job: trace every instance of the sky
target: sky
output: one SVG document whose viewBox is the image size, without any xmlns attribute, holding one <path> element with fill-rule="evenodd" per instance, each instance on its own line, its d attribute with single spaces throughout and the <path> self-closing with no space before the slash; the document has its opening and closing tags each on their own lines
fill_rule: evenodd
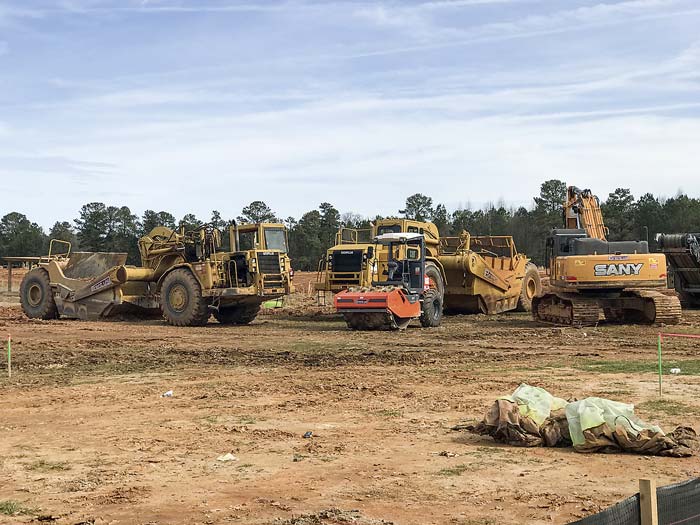
<svg viewBox="0 0 700 525">
<path fill-rule="evenodd" d="M 530 207 L 542 181 L 554 178 L 591 189 L 602 198 L 618 187 L 670 197 L 681 191 L 700 196 L 700 5 L 697 0 L 408 0 L 404 1 L 102 0 L 0 0 L 0 215 L 17 210 L 47 228 L 57 220 L 72 220 L 87 201 L 128 206 L 139 215 L 146 209 L 171 211 L 178 219 L 190 211 L 205 220 L 215 208 L 227 219 L 253 200 L 263 200 L 281 217 L 298 216 L 327 200 L 341 210 L 367 216 L 396 214 L 411 193 L 424 193 L 451 210 L 495 203 Z"/>
</svg>

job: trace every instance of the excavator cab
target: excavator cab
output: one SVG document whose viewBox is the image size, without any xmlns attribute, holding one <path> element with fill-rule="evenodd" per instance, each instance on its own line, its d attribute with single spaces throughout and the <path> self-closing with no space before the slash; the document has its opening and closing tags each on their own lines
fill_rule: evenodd
<svg viewBox="0 0 700 525">
<path fill-rule="evenodd" d="M 572 250 L 572 239 L 587 238 L 587 232 L 583 229 L 553 229 L 550 234 L 546 239 L 545 252 L 545 267 L 550 268 L 551 263 L 558 257 L 573 255 Z"/>
</svg>

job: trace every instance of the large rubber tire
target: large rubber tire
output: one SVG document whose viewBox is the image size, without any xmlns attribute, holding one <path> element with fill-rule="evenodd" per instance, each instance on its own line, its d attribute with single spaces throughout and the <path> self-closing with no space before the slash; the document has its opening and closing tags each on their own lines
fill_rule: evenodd
<svg viewBox="0 0 700 525">
<path fill-rule="evenodd" d="M 527 263 L 521 289 L 520 295 L 516 309 L 516 311 L 527 312 L 532 311 L 532 302 L 534 298 L 542 293 L 542 285 L 538 269 L 536 265 L 532 263 Z"/>
<path fill-rule="evenodd" d="M 443 299 L 436 289 L 429 289 L 423 294 L 422 311 L 420 319 L 422 327 L 437 327 L 441 325 L 443 313 Z"/>
<path fill-rule="evenodd" d="M 441 273 L 438 267 L 435 263 L 428 261 L 430 262 L 426 262 L 425 271 L 425 275 L 429 277 L 431 282 L 431 288 L 436 289 L 439 295 L 441 300 L 444 298 L 444 281 Z"/>
<path fill-rule="evenodd" d="M 682 291 L 677 292 L 681 305 L 683 309 L 694 309 L 700 307 L 700 296 L 696 293 L 690 293 Z"/>
<path fill-rule="evenodd" d="M 161 288 L 161 310 L 166 321 L 170 324 L 176 326 L 202 326 L 206 324 L 210 315 L 206 299 L 202 295 L 201 286 L 193 274 L 187 268 L 179 268 L 166 275 Z"/>
<path fill-rule="evenodd" d="M 260 310 L 260 304 L 254 305 L 247 305 L 222 308 L 214 312 L 214 316 L 220 324 L 228 324 L 245 325 L 251 323 L 257 316 Z"/>
<path fill-rule="evenodd" d="M 50 279 L 47 271 L 41 268 L 37 268 L 27 273 L 23 279 L 20 286 L 20 300 L 23 311 L 29 318 L 49 320 L 58 318 L 58 312 L 50 284 Z"/>
</svg>

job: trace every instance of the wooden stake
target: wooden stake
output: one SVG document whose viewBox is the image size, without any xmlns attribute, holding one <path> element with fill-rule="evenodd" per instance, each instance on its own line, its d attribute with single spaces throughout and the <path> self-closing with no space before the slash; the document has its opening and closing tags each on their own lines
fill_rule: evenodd
<svg viewBox="0 0 700 525">
<path fill-rule="evenodd" d="M 8 283 L 7 287 L 8 293 L 12 293 L 12 263 L 8 261 Z"/>
<path fill-rule="evenodd" d="M 658 525 L 657 493 L 655 480 L 641 479 L 639 483 L 640 491 L 640 509 L 641 525 Z"/>
</svg>

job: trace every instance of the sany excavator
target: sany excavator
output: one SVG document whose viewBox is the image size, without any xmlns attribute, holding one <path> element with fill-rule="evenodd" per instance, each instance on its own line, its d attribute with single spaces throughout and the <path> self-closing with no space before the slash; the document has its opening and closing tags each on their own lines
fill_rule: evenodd
<svg viewBox="0 0 700 525">
<path fill-rule="evenodd" d="M 551 290 L 533 300 L 532 314 L 536 320 L 565 325 L 581 326 L 596 325 L 601 308 L 607 321 L 626 323 L 654 323 L 677 324 L 681 318 L 681 305 L 675 293 L 667 288 L 666 256 L 659 253 L 650 254 L 647 241 L 607 241 L 608 230 L 605 226 L 598 198 L 587 189 L 583 191 L 571 186 L 567 188 L 567 199 L 564 205 L 565 229 L 553 229 L 546 243 L 546 256 Z"/>
<path fill-rule="evenodd" d="M 375 252 L 381 247 L 386 251 L 387 257 L 386 266 L 371 287 L 355 287 L 344 290 L 335 295 L 334 302 L 337 311 L 342 314 L 349 328 L 357 330 L 400 329 L 406 328 L 412 319 L 420 319 L 422 327 L 433 327 L 441 325 L 442 315 L 442 293 L 437 287 L 438 283 L 431 277 L 426 265 L 426 248 L 424 235 L 419 233 L 392 232 L 375 236 Z"/>
</svg>

